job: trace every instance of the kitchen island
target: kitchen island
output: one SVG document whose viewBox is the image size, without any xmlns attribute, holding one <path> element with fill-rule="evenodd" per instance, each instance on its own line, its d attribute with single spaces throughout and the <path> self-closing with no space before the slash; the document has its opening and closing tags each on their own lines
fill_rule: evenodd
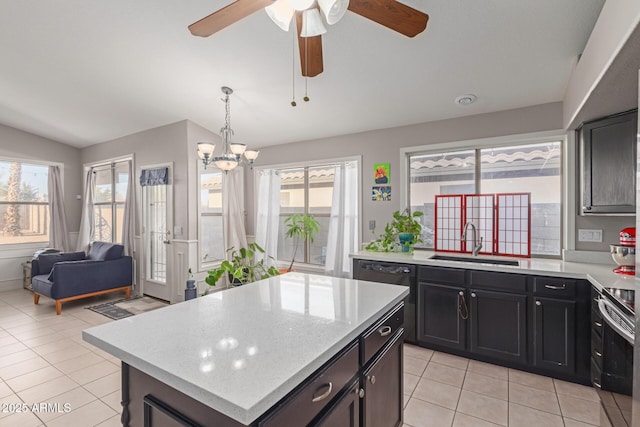
<svg viewBox="0 0 640 427">
<path fill-rule="evenodd" d="M 402 403 L 402 301 L 409 291 L 404 287 L 298 273 L 289 273 L 85 330 L 82 339 L 122 360 L 123 425 L 153 425 L 270 425 L 269 420 L 303 419 L 305 424 L 332 409 L 359 416 L 360 407 L 364 407 L 362 417 L 366 417 L 366 398 L 360 403 L 365 394 L 375 400 L 367 406 L 373 410 L 380 399 L 373 386 L 388 390 L 383 400 L 389 401 L 388 391 L 392 391 L 392 402 L 397 399 L 400 418 Z M 378 376 L 378 384 L 372 374 L 378 366 L 385 366 L 384 374 Z M 347 396 L 357 396 L 349 405 L 342 402 Z M 395 384 L 384 384 L 395 379 L 387 373 L 397 373 Z"/>
</svg>

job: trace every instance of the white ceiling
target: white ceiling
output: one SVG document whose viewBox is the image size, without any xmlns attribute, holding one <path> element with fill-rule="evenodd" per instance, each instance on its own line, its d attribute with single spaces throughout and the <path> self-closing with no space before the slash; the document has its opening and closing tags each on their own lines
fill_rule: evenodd
<svg viewBox="0 0 640 427">
<path fill-rule="evenodd" d="M 305 81 L 300 75 L 296 48 L 294 80 L 292 76 L 293 32 L 283 33 L 262 10 L 208 38 L 192 37 L 186 26 L 228 4 L 229 0 L 60 0 L 54 1 L 24 0 L 0 2 L 0 123 L 69 144 L 82 147 L 188 118 L 216 133 L 225 120 L 220 86 L 227 85 L 235 89 L 231 99 L 231 120 L 237 140 L 256 147 L 430 121 L 562 100 L 569 76 L 591 32 L 604 0 L 408 0 L 404 3 L 431 15 L 426 31 L 411 40 L 350 12 L 323 37 L 324 73 L 308 81 L 309 103 L 302 102 Z M 479 96 L 475 104 L 459 108 L 452 100 L 467 92 Z M 290 107 L 293 79 L 298 107 Z"/>
</svg>

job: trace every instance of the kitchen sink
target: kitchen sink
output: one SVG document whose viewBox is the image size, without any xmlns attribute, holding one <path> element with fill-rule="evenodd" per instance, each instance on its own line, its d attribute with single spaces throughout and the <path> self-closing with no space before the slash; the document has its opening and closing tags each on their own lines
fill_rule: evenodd
<svg viewBox="0 0 640 427">
<path fill-rule="evenodd" d="M 449 261 L 466 262 L 474 263 L 491 264 L 498 265 L 515 266 L 519 266 L 519 261 L 515 260 L 490 259 L 479 257 L 463 257 L 444 255 L 433 255 L 428 259 L 437 260 Z"/>
</svg>

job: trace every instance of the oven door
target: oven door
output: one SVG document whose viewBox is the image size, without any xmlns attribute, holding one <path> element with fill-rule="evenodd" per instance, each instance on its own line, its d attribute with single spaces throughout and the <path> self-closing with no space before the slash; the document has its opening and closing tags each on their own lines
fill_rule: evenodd
<svg viewBox="0 0 640 427">
<path fill-rule="evenodd" d="M 603 297 L 598 300 L 598 306 L 600 314 L 605 322 L 617 333 L 633 346 L 634 345 L 635 329 L 634 322 L 611 302 Z"/>
</svg>

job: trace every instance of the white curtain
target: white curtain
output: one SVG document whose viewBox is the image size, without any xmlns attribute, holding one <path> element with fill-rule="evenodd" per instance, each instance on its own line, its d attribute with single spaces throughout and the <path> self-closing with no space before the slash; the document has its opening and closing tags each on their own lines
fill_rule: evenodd
<svg viewBox="0 0 640 427">
<path fill-rule="evenodd" d="M 260 173 L 257 193 L 258 197 L 256 220 L 255 242 L 265 250 L 263 257 L 269 265 L 275 265 L 275 262 L 268 257 L 277 258 L 278 236 L 280 205 L 280 198 L 281 178 L 277 170 L 262 170 Z"/>
<path fill-rule="evenodd" d="M 93 239 L 95 228 L 93 203 L 94 195 L 95 177 L 93 168 L 89 168 L 86 172 L 85 179 L 84 195 L 83 202 L 80 227 L 76 250 L 79 251 L 87 251 L 89 245 Z"/>
<path fill-rule="evenodd" d="M 336 167 L 329 227 L 325 271 L 329 275 L 337 277 L 351 277 L 351 265 L 349 254 L 356 251 L 358 246 L 358 167 L 357 162 L 347 162 Z"/>
<path fill-rule="evenodd" d="M 238 248 L 247 247 L 247 241 L 244 223 L 243 196 L 244 192 L 243 181 L 243 171 L 240 167 L 226 173 L 222 173 L 222 216 L 224 247 L 225 251 L 231 248 L 240 249 Z"/>
<path fill-rule="evenodd" d="M 133 167 L 132 160 L 127 160 L 128 170 L 128 177 L 127 190 L 123 216 L 122 242 L 124 247 L 124 251 L 125 255 L 133 256 L 135 249 L 134 245 L 135 241 L 134 231 L 135 213 L 135 196 L 134 198 L 135 181 L 133 173 Z"/>
<path fill-rule="evenodd" d="M 60 249 L 64 252 L 69 251 L 68 233 L 64 203 L 62 186 L 60 174 L 60 168 L 57 166 L 49 166 L 48 181 L 49 204 L 50 218 L 50 234 L 49 247 Z"/>
</svg>

